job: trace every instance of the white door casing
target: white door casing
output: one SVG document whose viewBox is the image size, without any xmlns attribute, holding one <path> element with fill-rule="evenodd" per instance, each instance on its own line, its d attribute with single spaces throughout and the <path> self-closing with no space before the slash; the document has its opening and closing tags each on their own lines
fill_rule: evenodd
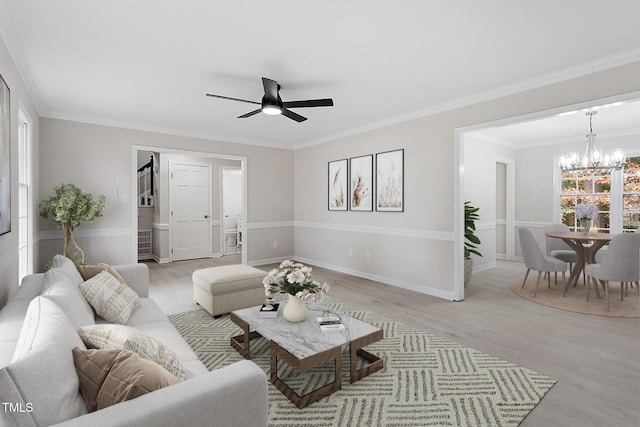
<svg viewBox="0 0 640 427">
<path fill-rule="evenodd" d="M 210 165 L 196 164 L 169 163 L 169 171 L 170 191 L 169 195 L 170 203 L 171 252 L 170 257 L 172 261 L 210 257 L 211 251 L 211 203 L 210 199 L 211 169 Z"/>
</svg>

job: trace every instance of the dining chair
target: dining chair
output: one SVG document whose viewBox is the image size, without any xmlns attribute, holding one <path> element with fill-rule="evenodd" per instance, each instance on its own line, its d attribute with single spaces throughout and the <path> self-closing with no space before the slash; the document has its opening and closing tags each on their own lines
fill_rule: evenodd
<svg viewBox="0 0 640 427">
<path fill-rule="evenodd" d="M 521 227 L 518 229 L 522 254 L 527 270 L 521 287 L 524 288 L 530 270 L 539 271 L 534 294 L 536 297 L 542 272 L 562 272 L 563 284 L 566 290 L 566 278 L 565 273 L 567 269 L 568 265 L 565 261 L 544 254 L 535 239 L 532 232 L 526 228 Z M 550 289 L 550 274 L 548 280 L 548 286 Z"/>
<path fill-rule="evenodd" d="M 546 255 L 556 258 L 569 263 L 569 270 L 572 269 L 577 260 L 577 255 L 574 249 L 573 249 L 565 242 L 562 239 L 550 237 L 545 235 L 545 245 Z M 570 232 L 569 226 L 563 223 L 554 223 L 545 225 L 545 234 L 549 232 Z"/>
<path fill-rule="evenodd" d="M 598 284 L 597 280 L 601 281 L 605 290 L 607 313 L 609 310 L 609 282 L 621 282 L 621 301 L 623 301 L 626 288 L 629 283 L 640 281 L 640 233 L 622 233 L 614 236 L 608 246 L 608 250 L 602 259 L 601 263 L 586 265 L 585 271 L 588 278 L 587 283 L 587 301 L 589 300 L 590 290 L 590 280 L 596 288 Z"/>
</svg>

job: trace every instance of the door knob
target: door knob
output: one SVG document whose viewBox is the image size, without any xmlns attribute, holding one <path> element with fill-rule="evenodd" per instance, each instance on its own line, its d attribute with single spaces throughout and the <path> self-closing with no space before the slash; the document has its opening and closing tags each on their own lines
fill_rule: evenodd
<svg viewBox="0 0 640 427">
<path fill-rule="evenodd" d="M 207 215 L 205 215 L 204 218 L 207 219 L 210 217 Z"/>
</svg>

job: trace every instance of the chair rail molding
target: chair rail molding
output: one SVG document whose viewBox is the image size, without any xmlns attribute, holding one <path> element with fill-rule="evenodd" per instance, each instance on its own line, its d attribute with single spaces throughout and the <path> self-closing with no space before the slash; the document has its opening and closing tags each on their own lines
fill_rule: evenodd
<svg viewBox="0 0 640 427">
<path fill-rule="evenodd" d="M 103 228 L 99 229 L 79 229 L 75 231 L 76 238 L 117 237 L 130 237 L 132 234 L 132 228 Z M 43 230 L 39 232 L 37 240 L 52 240 L 63 239 L 64 237 L 62 230 Z"/>
<path fill-rule="evenodd" d="M 299 228 L 306 228 L 322 230 L 338 231 L 397 237 L 412 238 L 430 240 L 453 241 L 453 232 L 403 228 L 394 228 L 371 226 L 362 226 L 349 224 L 331 223 L 318 223 L 314 222 L 294 221 L 294 227 Z"/>
</svg>

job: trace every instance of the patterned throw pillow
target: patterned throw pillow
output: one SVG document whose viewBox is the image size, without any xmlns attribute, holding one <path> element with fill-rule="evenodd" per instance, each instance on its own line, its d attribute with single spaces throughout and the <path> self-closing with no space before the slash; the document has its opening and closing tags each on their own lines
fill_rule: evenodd
<svg viewBox="0 0 640 427">
<path fill-rule="evenodd" d="M 120 283 L 116 278 L 104 270 L 80 285 L 80 289 L 83 295 L 95 310 L 97 314 L 109 322 L 123 324 L 127 322 L 131 314 L 140 304 L 139 298 L 135 291 L 127 286 Z"/>
<path fill-rule="evenodd" d="M 102 324 L 98 325 L 91 325 L 80 328 L 78 333 L 87 347 L 87 348 L 106 349 L 123 349 L 132 351 L 138 354 L 142 358 L 154 361 L 163 367 L 181 381 L 186 378 L 186 372 L 175 353 L 165 345 L 154 338 L 150 337 L 138 330 L 124 325 Z"/>
</svg>

